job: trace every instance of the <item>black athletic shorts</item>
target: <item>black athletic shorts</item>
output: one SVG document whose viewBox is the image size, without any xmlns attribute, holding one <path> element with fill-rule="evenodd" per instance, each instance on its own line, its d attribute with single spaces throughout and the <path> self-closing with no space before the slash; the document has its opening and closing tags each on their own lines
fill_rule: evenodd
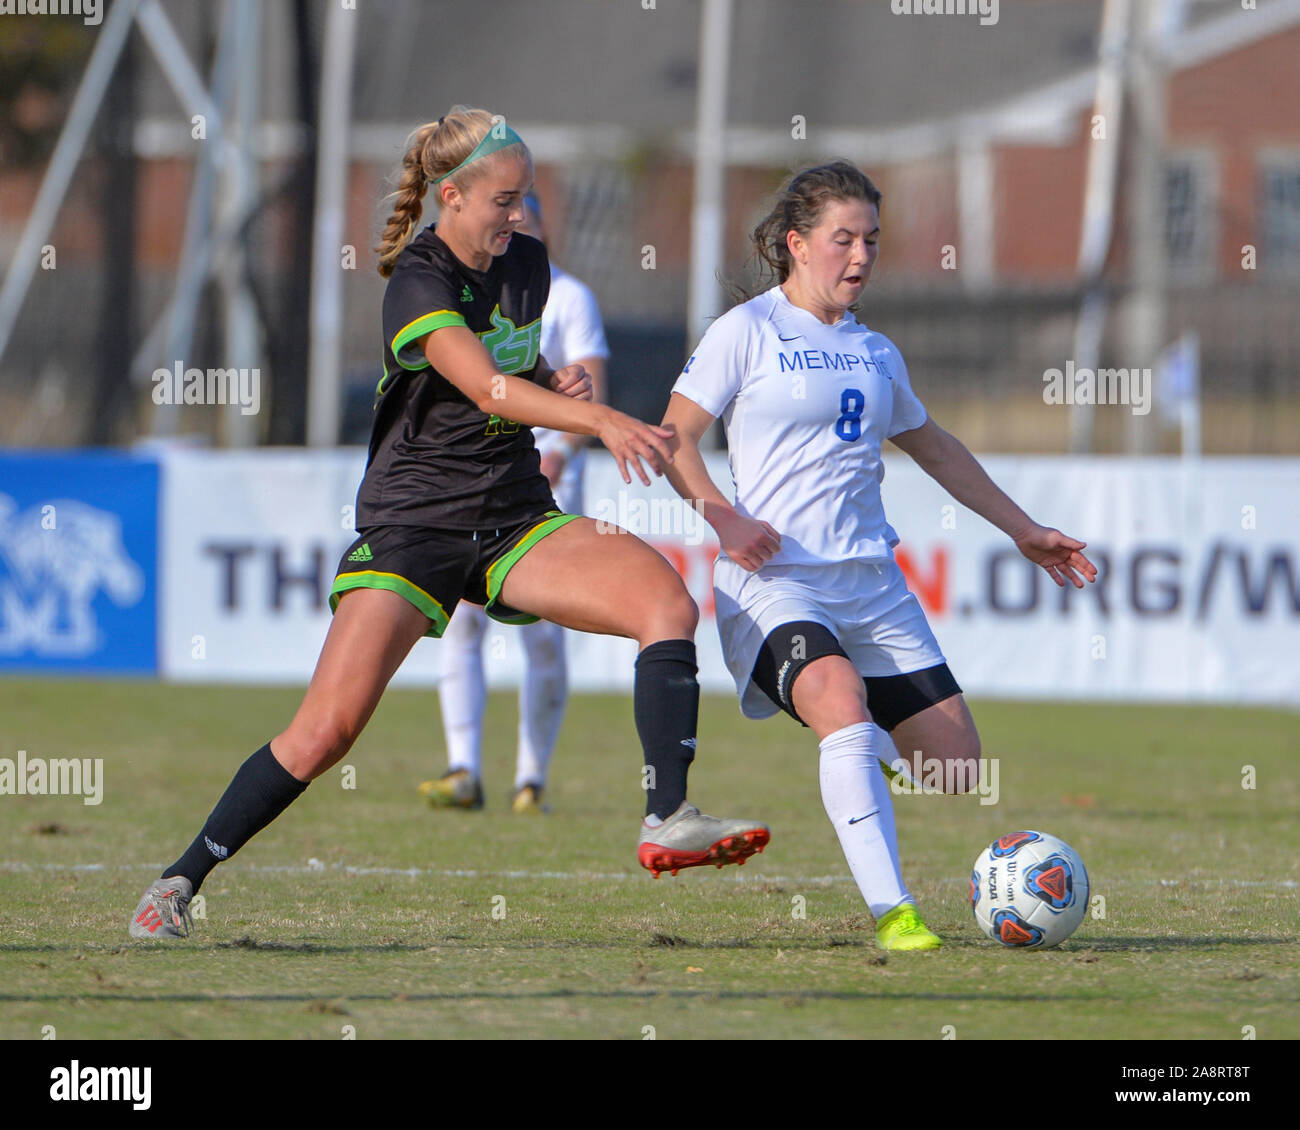
<svg viewBox="0 0 1300 1130">
<path fill-rule="evenodd" d="M 834 634 L 824 626 L 814 621 L 791 621 L 773 630 L 764 640 L 751 675 L 752 681 L 770 700 L 802 725 L 807 725 L 795 710 L 792 699 L 794 683 L 803 668 L 816 659 L 831 655 L 847 656 Z M 863 676 L 868 709 L 874 722 L 888 733 L 901 722 L 937 703 L 962 692 L 946 662 L 919 671 L 883 676 Z M 798 640 L 797 650 L 791 643 Z"/>
<path fill-rule="evenodd" d="M 498 599 L 507 573 L 539 540 L 582 515 L 549 511 L 509 529 L 478 531 L 438 530 L 415 526 L 374 526 L 362 531 L 343 556 L 329 596 L 331 612 L 335 611 L 344 592 L 359 588 L 379 588 L 399 593 L 431 620 L 428 636 L 441 637 L 459 600 L 464 599 L 483 606 L 492 618 L 508 624 L 536 623 L 538 617 L 512 609 Z"/>
</svg>

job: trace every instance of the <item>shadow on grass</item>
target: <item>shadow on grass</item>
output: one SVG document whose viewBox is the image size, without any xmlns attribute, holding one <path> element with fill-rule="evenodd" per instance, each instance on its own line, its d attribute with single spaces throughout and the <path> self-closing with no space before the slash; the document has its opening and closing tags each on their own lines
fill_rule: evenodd
<svg viewBox="0 0 1300 1130">
<path fill-rule="evenodd" d="M 1143 936 L 1089 939 L 1080 939 L 1065 952 L 1082 953 L 1090 951 L 1109 952 L 1144 951 L 1179 948 L 1199 948 L 1244 947 L 1300 944 L 1300 935 L 1285 937 L 1220 936 L 1209 935 L 1181 936 Z"/>
<path fill-rule="evenodd" d="M 876 949 L 874 939 L 850 939 L 837 936 L 823 939 L 748 939 L 690 940 L 674 935 L 670 940 L 629 938 L 599 939 L 474 939 L 451 935 L 420 942 L 380 942 L 355 944 L 318 942 L 260 941 L 249 938 L 212 942 L 144 942 L 99 945 L 92 943 L 52 943 L 0 945 L 0 957 L 6 954 L 52 954 L 113 956 L 123 954 L 156 955 L 210 955 L 215 951 L 239 951 L 312 956 L 378 954 L 416 954 L 452 950 L 489 952 L 507 949 L 517 952 L 553 950 L 605 950 L 631 952 L 654 947 L 677 947 L 701 950 L 814 951 L 845 947 Z"/>
<path fill-rule="evenodd" d="M 632 952 L 648 948 L 676 948 L 709 951 L 737 950 L 811 952 L 840 948 L 863 949 L 882 957 L 870 932 L 864 930 L 859 938 L 838 934 L 809 938 L 771 937 L 696 939 L 660 933 L 632 938 L 494 939 L 447 935 L 421 942 L 384 941 L 367 943 L 261 940 L 246 936 L 238 939 L 208 942 L 138 942 L 104 945 L 83 942 L 66 943 L 0 944 L 0 954 L 197 955 L 221 951 L 250 951 L 304 956 L 426 953 L 446 950 L 519 951 L 582 949 L 602 949 Z M 1090 954 L 1184 949 L 1300 945 L 1300 935 L 1284 936 L 1197 935 L 1145 936 L 1075 939 L 1051 950 L 1035 951 L 1076 958 Z M 1007 955 L 1018 948 L 997 946 L 983 937 L 946 937 L 944 953 L 979 953 Z M 0 1000 L 20 999 L 0 994 Z"/>
</svg>

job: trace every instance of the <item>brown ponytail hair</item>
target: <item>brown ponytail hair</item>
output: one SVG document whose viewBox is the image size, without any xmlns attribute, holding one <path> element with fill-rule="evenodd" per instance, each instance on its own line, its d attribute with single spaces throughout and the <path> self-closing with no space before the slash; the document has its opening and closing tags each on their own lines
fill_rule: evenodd
<svg viewBox="0 0 1300 1130">
<path fill-rule="evenodd" d="M 787 242 L 787 233 L 793 229 L 806 238 L 819 221 L 827 204 L 832 201 L 858 199 L 879 206 L 883 195 L 870 179 L 849 161 L 838 160 L 827 164 L 808 168 L 796 173 L 780 193 L 771 211 L 750 234 L 755 256 L 780 283 L 784 283 L 791 273 L 791 259 Z"/>
<path fill-rule="evenodd" d="M 431 182 L 449 172 L 466 160 L 499 119 L 485 110 L 471 108 L 457 104 L 440 120 L 422 125 L 409 136 L 396 189 L 388 198 L 393 200 L 393 208 L 376 249 L 379 256 L 378 271 L 382 277 L 390 277 L 401 252 L 412 237 L 422 212 L 422 201 Z M 450 179 L 462 192 L 485 172 L 484 158 L 472 163 Z M 527 149 L 522 144 L 509 146 L 498 152 L 520 151 L 528 157 Z"/>
</svg>

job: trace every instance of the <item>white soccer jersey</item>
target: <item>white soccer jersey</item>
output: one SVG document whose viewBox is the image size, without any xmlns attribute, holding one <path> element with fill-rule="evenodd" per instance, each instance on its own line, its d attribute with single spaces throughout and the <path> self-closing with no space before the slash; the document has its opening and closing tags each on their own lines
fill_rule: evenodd
<svg viewBox="0 0 1300 1130">
<path fill-rule="evenodd" d="M 552 263 L 550 292 L 542 319 L 540 353 L 552 368 L 557 370 L 575 361 L 591 357 L 608 358 L 609 353 L 598 305 L 592 290 L 579 280 Z M 554 492 L 557 504 L 566 512 L 576 513 L 582 510 L 582 482 L 585 460 L 585 447 L 570 456 Z M 533 429 L 535 445 L 543 453 L 562 442 L 565 432 L 538 427 Z"/>
<path fill-rule="evenodd" d="M 781 536 L 781 549 L 767 565 L 810 564 L 888 559 L 899 538 L 885 520 L 880 491 L 884 470 L 880 452 L 884 439 L 923 425 L 928 414 L 912 390 L 900 352 L 888 338 L 858 323 L 851 311 L 832 326 L 791 303 L 779 285 L 719 317 L 705 334 L 673 388 L 725 423 L 738 513 L 768 522 Z"/>
<path fill-rule="evenodd" d="M 542 318 L 540 353 L 552 368 L 558 370 L 575 361 L 591 357 L 608 358 L 609 354 L 598 305 L 593 293 L 585 284 L 552 263 L 550 293 Z M 552 429 L 534 428 L 536 445 L 541 449 L 563 434 Z"/>
<path fill-rule="evenodd" d="M 540 352 L 554 369 L 559 369 L 574 361 L 589 357 L 608 358 L 609 354 L 598 305 L 591 289 L 552 262 L 550 294 L 543 314 Z"/>
</svg>

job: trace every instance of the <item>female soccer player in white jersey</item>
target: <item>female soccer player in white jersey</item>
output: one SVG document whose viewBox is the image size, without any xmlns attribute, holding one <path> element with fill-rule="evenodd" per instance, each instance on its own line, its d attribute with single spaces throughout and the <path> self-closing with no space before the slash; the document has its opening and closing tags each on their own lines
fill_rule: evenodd
<svg viewBox="0 0 1300 1130">
<path fill-rule="evenodd" d="M 1097 576 L 1082 543 L 1034 522 L 994 484 L 967 449 L 926 415 L 895 344 L 858 322 L 853 314 L 878 253 L 880 192 L 860 170 L 842 161 L 797 173 L 752 237 L 758 256 L 776 275 L 777 285 L 727 312 L 712 324 L 676 382 L 664 423 L 675 426 L 680 447 L 666 474 L 681 496 L 698 501 L 722 544 L 714 576 L 718 629 L 746 716 L 763 718 L 784 710 L 813 730 L 819 741 L 822 798 L 857 884 L 877 921 L 878 944 L 887 949 L 935 949 L 943 943 L 924 924 L 902 878 L 890 794 L 878 760 L 883 729 L 900 750 L 943 761 L 948 791 L 967 791 L 978 778 L 980 743 L 970 712 L 914 596 L 910 595 L 891 551 L 899 538 L 885 520 L 880 495 L 882 442 L 889 438 L 962 503 L 1007 533 L 1026 557 L 1043 567 L 1059 586 Z M 699 439 L 719 416 L 725 425 L 736 495 L 733 505 L 710 480 L 698 451 Z"/>
<path fill-rule="evenodd" d="M 483 652 L 488 616 L 480 606 L 462 601 L 443 635 L 439 691 L 449 766 L 446 774 L 421 784 L 418 791 L 435 807 L 479 808 L 483 802 L 481 762 L 483 719 L 487 697 Z M 516 767 L 511 806 L 515 813 L 540 813 L 549 766 L 565 709 L 568 685 L 564 630 L 554 623 L 541 621 L 519 629 L 526 661 L 520 688 Z M 589 374 L 596 403 L 605 403 L 605 366 L 608 349 L 596 297 L 587 286 L 552 262 L 550 292 L 542 318 L 540 352 L 557 371 L 577 363 Z M 541 460 L 541 469 L 551 486 L 560 511 L 582 514 L 586 437 L 538 427 L 532 432 Z M 535 194 L 525 196 L 525 222 L 516 230 L 547 243 L 541 206 Z"/>
<path fill-rule="evenodd" d="M 643 749 L 641 780 L 647 783 L 647 814 L 640 827 L 637 859 L 654 874 L 683 867 L 741 862 L 769 840 L 762 824 L 704 816 L 685 797 L 688 768 L 694 755 L 699 693 L 693 639 L 698 613 L 680 578 L 664 558 L 636 537 L 604 537 L 591 519 L 558 513 L 527 424 L 600 437 L 630 483 L 629 467 L 648 486 L 643 460 L 656 470 L 668 459 L 668 432 L 591 402 L 589 379 L 579 366 L 555 372 L 539 353 L 540 321 L 551 279 L 543 244 L 516 232 L 533 179 L 532 158 L 515 130 L 485 111 L 458 107 L 416 131 L 406 153 L 394 208 L 378 250 L 380 274 L 389 280 L 383 302 L 384 374 L 378 385 L 368 464 L 358 493 L 356 542 L 344 553 L 329 598 L 334 617 L 304 700 L 288 726 L 244 762 L 189 847 L 143 894 L 128 925 L 134 938 L 180 937 L 188 931 L 188 903 L 212 868 L 238 850 L 350 751 L 399 665 L 421 636 L 440 636 L 460 599 L 472 600 L 504 623 L 528 623 L 540 617 L 579 630 L 624 636 L 639 641 L 632 710 Z M 441 204 L 437 224 L 415 234 L 423 197 L 432 185 Z"/>
</svg>

